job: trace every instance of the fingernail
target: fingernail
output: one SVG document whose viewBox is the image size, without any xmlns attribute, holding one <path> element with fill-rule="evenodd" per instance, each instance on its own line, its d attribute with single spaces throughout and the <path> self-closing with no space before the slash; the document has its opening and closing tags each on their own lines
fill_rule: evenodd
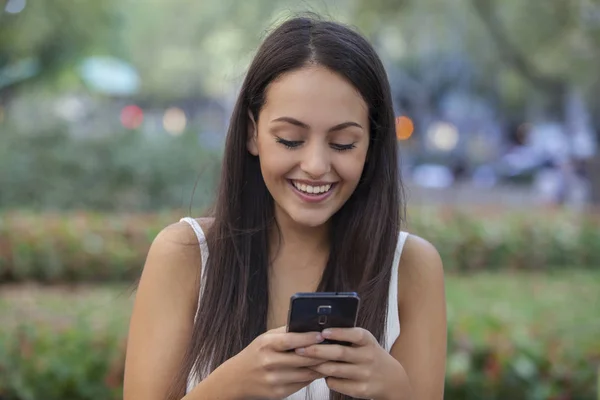
<svg viewBox="0 0 600 400">
<path fill-rule="evenodd" d="M 319 342 L 323 341 L 323 338 L 322 333 L 321 335 L 320 333 L 316 335 L 316 340 Z"/>
<path fill-rule="evenodd" d="M 321 332 L 322 336 L 325 337 L 330 337 L 331 335 L 331 331 L 329 330 L 325 330 Z"/>
<path fill-rule="evenodd" d="M 294 351 L 296 351 L 296 353 L 301 355 L 305 353 L 305 349 L 303 348 L 298 348 Z"/>
</svg>

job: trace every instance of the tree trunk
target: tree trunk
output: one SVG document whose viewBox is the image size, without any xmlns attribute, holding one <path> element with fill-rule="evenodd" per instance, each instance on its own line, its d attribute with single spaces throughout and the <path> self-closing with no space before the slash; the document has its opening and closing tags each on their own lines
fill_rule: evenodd
<svg viewBox="0 0 600 400">
<path fill-rule="evenodd" d="M 600 152 L 599 152 L 589 161 L 587 170 L 590 181 L 591 187 L 591 201 L 594 206 L 600 206 Z"/>
</svg>

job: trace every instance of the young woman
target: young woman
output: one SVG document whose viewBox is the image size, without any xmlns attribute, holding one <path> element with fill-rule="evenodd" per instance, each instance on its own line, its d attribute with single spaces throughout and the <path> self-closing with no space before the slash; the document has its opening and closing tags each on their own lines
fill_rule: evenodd
<svg viewBox="0 0 600 400">
<path fill-rule="evenodd" d="M 402 191 L 397 169 L 397 147 L 390 89 L 381 60 L 363 37 L 341 24 L 297 17 L 282 24 L 267 37 L 250 66 L 234 110 L 226 142 L 221 181 L 212 218 L 185 219 L 164 229 L 153 242 L 141 278 L 131 320 L 127 351 L 124 400 L 203 399 L 402 399 L 435 400 L 443 398 L 446 345 L 446 322 L 443 268 L 436 249 L 424 240 L 401 231 Z M 362 299 L 356 328 L 334 329 L 321 333 L 287 333 L 285 327 L 290 296 L 299 291 L 357 291 Z M 351 342 L 352 347 L 320 343 L 324 337 Z"/>
</svg>

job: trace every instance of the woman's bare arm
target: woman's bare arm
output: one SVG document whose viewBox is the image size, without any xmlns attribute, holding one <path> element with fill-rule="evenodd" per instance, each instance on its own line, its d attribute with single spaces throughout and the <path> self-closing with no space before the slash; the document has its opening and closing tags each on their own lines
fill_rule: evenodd
<svg viewBox="0 0 600 400">
<path fill-rule="evenodd" d="M 447 327 L 444 276 L 442 262 L 436 249 L 428 242 L 412 234 L 406 241 L 399 268 L 398 289 L 399 316 L 401 324 L 401 333 L 390 352 L 403 366 L 409 379 L 413 398 L 419 400 L 443 400 L 447 341 Z"/>
<path fill-rule="evenodd" d="M 185 223 L 181 222 L 172 225 L 161 231 L 151 245 L 138 288 L 131 318 L 128 339 L 124 381 L 124 400 L 164 400 L 174 377 L 181 367 L 182 360 L 190 340 L 198 300 L 199 276 L 201 268 L 201 257 L 198 242 L 191 227 Z"/>
</svg>

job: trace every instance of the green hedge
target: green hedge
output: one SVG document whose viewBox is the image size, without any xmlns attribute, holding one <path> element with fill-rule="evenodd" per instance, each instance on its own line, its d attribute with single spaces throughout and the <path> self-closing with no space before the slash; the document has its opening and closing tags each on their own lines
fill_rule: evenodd
<svg viewBox="0 0 600 400">
<path fill-rule="evenodd" d="M 467 271 L 506 269 L 541 271 L 556 268 L 560 269 L 567 265 L 588 268 L 600 268 L 600 213 L 596 211 L 584 213 L 540 209 L 504 210 L 495 209 L 481 210 L 467 210 L 420 208 L 409 214 L 409 231 L 419 234 L 435 244 L 442 256 L 446 269 L 450 270 Z"/>
<path fill-rule="evenodd" d="M 151 241 L 165 224 L 172 221 L 172 216 L 151 215 L 137 216 L 112 214 L 108 215 L 86 213 L 54 214 L 5 213 L 0 216 L 0 282 L 40 281 L 49 283 L 87 281 L 131 281 L 138 277 Z"/>
<path fill-rule="evenodd" d="M 111 281 L 131 281 L 139 275 L 151 241 L 162 228 L 183 216 L 185 212 L 172 212 L 157 214 L 52 213 L 6 212 L 0 214 L 0 282 L 38 281 L 44 282 Z M 600 268 L 600 221 L 593 215 L 580 216 L 564 213 L 535 213 L 523 214 L 462 212 L 427 209 L 410 210 L 407 229 L 428 239 L 439 249 L 447 271 L 472 271 L 502 269 L 542 270 L 562 268 L 567 265 L 589 268 Z"/>
<path fill-rule="evenodd" d="M 67 399 L 72 400 L 117 399 L 121 398 L 123 373 L 124 351 L 121 332 L 107 330 L 96 332 L 87 324 L 81 323 L 76 326 L 58 331 L 41 327 L 37 325 L 21 326 L 14 335 L 0 334 L 0 400 L 52 400 Z"/>
<path fill-rule="evenodd" d="M 450 328 L 445 398 L 451 400 L 527 400 L 567 399 L 574 400 L 596 400 L 597 375 L 600 362 L 600 342 L 595 343 L 595 353 L 591 350 L 585 355 L 559 351 L 554 341 L 537 341 L 525 340 L 522 333 L 511 331 L 510 327 L 496 320 L 490 319 L 483 322 L 494 333 L 487 342 L 478 344 L 469 339 L 467 332 L 458 328 Z M 11 334 L 0 332 L 0 400 L 108 400 L 121 398 L 125 342 L 123 325 L 100 329 L 91 329 L 87 324 L 79 323 L 73 326 L 51 329 L 31 325 L 22 327 Z M 465 325 L 464 321 L 451 321 L 449 327 Z M 467 325 L 483 323 L 480 321 L 467 321 Z"/>
<path fill-rule="evenodd" d="M 477 321 L 470 321 L 470 325 L 479 324 L 487 324 L 491 332 L 486 342 L 475 344 L 469 339 L 471 332 L 456 327 L 457 321 L 449 320 L 449 352 L 447 362 L 446 391 L 446 399 L 478 400 L 482 399 L 553 400 L 596 400 L 600 394 L 600 350 L 600 338 L 588 349 L 569 350 L 561 349 L 560 340 L 537 337 L 531 332 L 521 332 L 509 325 L 490 317 Z M 461 325 L 469 324 L 467 316 Z"/>
<path fill-rule="evenodd" d="M 124 131 L 93 138 L 73 138 L 59 130 L 33 134 L 17 133 L 8 129 L 0 133 L 0 210 L 18 207 L 33 210 L 61 210 L 86 209 L 116 212 L 133 211 L 150 212 L 167 208 L 204 207 L 211 201 L 220 169 L 220 153 L 206 149 L 200 144 L 198 135 L 190 131 L 180 136 L 154 135 L 139 131 Z"/>
</svg>

